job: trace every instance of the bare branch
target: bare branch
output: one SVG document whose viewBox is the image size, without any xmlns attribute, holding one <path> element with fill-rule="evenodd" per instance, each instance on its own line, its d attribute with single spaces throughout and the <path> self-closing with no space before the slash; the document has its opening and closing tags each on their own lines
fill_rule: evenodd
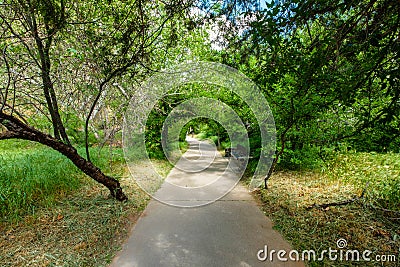
<svg viewBox="0 0 400 267">
<path fill-rule="evenodd" d="M 306 208 L 309 209 L 316 208 L 325 209 L 332 206 L 341 206 L 350 204 L 360 200 L 363 199 L 367 188 L 369 184 L 369 182 L 367 182 L 360 196 L 359 197 L 355 197 L 347 200 L 336 202 L 329 203 L 323 204 L 316 204 L 316 203 Z"/>
</svg>

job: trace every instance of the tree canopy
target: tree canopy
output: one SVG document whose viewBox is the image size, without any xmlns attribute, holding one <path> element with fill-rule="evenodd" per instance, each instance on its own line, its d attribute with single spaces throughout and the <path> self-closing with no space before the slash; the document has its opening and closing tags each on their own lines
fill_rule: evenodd
<svg viewBox="0 0 400 267">
<path fill-rule="evenodd" d="M 298 164 L 306 151 L 321 157 L 326 149 L 343 147 L 366 151 L 400 151 L 400 90 L 399 85 L 400 17 L 400 2 L 387 0 L 346 1 L 342 0 L 305 0 L 260 1 L 248 0 L 222 1 L 149 1 L 145 0 L 121 1 L 8 0 L 0 2 L 0 46 L 1 52 L 0 83 L 0 139 L 20 138 L 42 143 L 59 151 L 73 161 L 81 170 L 110 189 L 112 195 L 121 200 L 126 198 L 117 180 L 102 173 L 91 161 L 88 147 L 93 143 L 104 142 L 114 137 L 121 130 L 122 116 L 133 93 L 132 88 L 145 80 L 149 75 L 173 64 L 187 60 L 202 60 L 217 61 L 238 69 L 260 86 L 271 107 L 276 122 L 279 144 L 273 167 L 282 155 L 281 162 L 294 165 Z M 234 95 L 208 86 L 193 85 L 177 89 L 176 94 L 165 97 L 149 117 L 148 140 L 159 143 L 147 147 L 156 150 L 161 148 L 160 128 L 169 111 L 185 99 L 197 96 L 210 96 L 224 101 L 231 105 L 248 125 L 251 149 L 256 157 L 260 152 L 260 135 L 249 107 Z M 219 124 L 210 123 L 212 129 L 221 134 L 222 142 L 229 141 Z M 86 156 L 78 155 L 75 146 L 86 145 Z"/>
</svg>

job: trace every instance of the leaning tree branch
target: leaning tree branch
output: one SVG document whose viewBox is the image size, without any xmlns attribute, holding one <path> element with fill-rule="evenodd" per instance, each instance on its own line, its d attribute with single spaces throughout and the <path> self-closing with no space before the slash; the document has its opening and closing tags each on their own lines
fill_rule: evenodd
<svg viewBox="0 0 400 267">
<path fill-rule="evenodd" d="M 15 106 L 10 106 L 9 104 L 5 103 L 4 106 L 11 110 L 12 114 L 14 114 L 15 113 L 23 123 L 28 124 L 28 123 L 22 114 L 18 112 L 15 108 Z M 1 109 L 0 112 L 2 111 Z"/>
<path fill-rule="evenodd" d="M 9 139 L 22 139 L 37 142 L 52 148 L 65 156 L 76 166 L 87 175 L 93 179 L 107 187 L 110 191 L 111 196 L 120 201 L 124 201 L 128 199 L 121 187 L 119 181 L 112 177 L 106 175 L 96 166 L 81 156 L 74 147 L 34 128 L 27 125 L 20 120 L 13 116 L 0 112 L 0 124 L 4 126 L 7 130 L 1 133 L 0 134 L 0 140 Z"/>
<path fill-rule="evenodd" d="M 360 200 L 364 198 L 365 193 L 369 183 L 367 182 L 360 196 L 358 197 L 354 197 L 350 199 L 342 201 L 336 202 L 327 203 L 323 204 L 318 204 L 314 203 L 313 205 L 307 207 L 306 209 L 310 209 L 314 208 L 325 209 L 332 206 L 342 206 L 350 204 Z"/>
</svg>

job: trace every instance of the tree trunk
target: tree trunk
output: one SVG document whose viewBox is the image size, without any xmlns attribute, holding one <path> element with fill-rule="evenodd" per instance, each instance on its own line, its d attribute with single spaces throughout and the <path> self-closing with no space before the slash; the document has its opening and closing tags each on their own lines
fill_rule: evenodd
<svg viewBox="0 0 400 267">
<path fill-rule="evenodd" d="M 38 51 L 40 62 L 40 66 L 39 64 L 41 75 L 44 95 L 46 100 L 48 110 L 49 110 L 54 130 L 54 135 L 57 140 L 62 140 L 70 146 L 70 142 L 66 133 L 64 125 L 63 125 L 59 111 L 58 103 L 53 84 L 50 74 L 51 67 L 50 54 L 50 50 L 53 39 L 54 34 L 57 29 L 50 27 L 49 21 L 45 20 L 44 23 L 47 35 L 47 38 L 44 39 L 40 37 L 38 29 L 39 29 L 34 13 L 31 9 L 30 15 L 26 18 L 31 22 L 31 27 L 30 29 L 35 40 L 36 46 Z M 63 15 L 64 10 L 62 10 L 61 18 Z M 63 8 L 63 0 L 61 4 Z"/>
<path fill-rule="evenodd" d="M 13 116 L 2 113 L 0 113 L 0 124 L 4 125 L 8 130 L 0 134 L 0 140 L 5 139 L 22 139 L 37 142 L 52 148 L 58 151 L 69 159 L 82 171 L 93 179 L 107 187 L 114 198 L 120 201 L 125 201 L 127 198 L 122 189 L 118 180 L 106 175 L 95 165 L 79 155 L 76 149 L 70 145 L 66 144 L 47 134 L 41 132 L 25 124 L 21 121 Z"/>
<path fill-rule="evenodd" d="M 276 154 L 271 166 L 267 174 L 264 179 L 264 185 L 265 189 L 268 189 L 268 185 L 267 183 L 268 181 L 275 169 L 281 155 L 282 156 L 283 155 L 285 147 L 286 137 L 287 132 L 289 131 L 294 124 L 294 123 L 293 119 L 290 123 L 281 134 L 280 137 L 281 142 L 281 146 L 280 150 Z"/>
</svg>

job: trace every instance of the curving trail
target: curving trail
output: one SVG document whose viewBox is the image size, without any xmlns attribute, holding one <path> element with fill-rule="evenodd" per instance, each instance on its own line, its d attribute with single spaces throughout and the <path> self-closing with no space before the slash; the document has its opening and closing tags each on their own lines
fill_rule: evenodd
<svg viewBox="0 0 400 267">
<path fill-rule="evenodd" d="M 109 267 L 149 267 L 158 266 L 173 267 L 177 266 L 188 267 L 261 266 L 304 266 L 303 262 L 287 261 L 278 261 L 276 252 L 272 261 L 260 261 L 257 256 L 258 252 L 268 246 L 268 251 L 281 249 L 290 252 L 290 245 L 272 227 L 272 223 L 262 212 L 256 202 L 243 185 L 237 184 L 232 191 L 214 202 L 216 196 L 221 193 L 220 187 L 235 185 L 235 164 L 222 156 L 216 151 L 215 147 L 206 142 L 200 142 L 194 139 L 187 139 L 190 145 L 189 149 L 178 162 L 156 194 L 156 197 L 163 199 L 173 205 L 194 206 L 194 203 L 204 204 L 214 201 L 210 204 L 197 207 L 183 208 L 164 204 L 156 200 L 151 200 L 132 231 L 128 240 L 120 252 L 114 259 Z M 190 190 L 181 192 L 179 188 L 185 189 L 189 187 L 198 190 L 195 197 L 191 196 Z"/>
</svg>

